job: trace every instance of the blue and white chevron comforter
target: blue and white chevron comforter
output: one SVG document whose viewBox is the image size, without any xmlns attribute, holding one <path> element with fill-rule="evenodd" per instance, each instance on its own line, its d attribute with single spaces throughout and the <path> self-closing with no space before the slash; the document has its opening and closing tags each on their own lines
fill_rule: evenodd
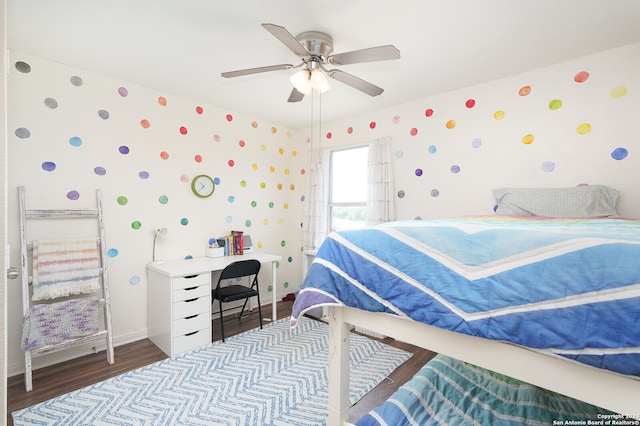
<svg viewBox="0 0 640 426">
<path fill-rule="evenodd" d="M 332 233 L 321 246 L 293 306 L 292 324 L 308 309 L 323 305 L 343 305 L 370 311 L 394 314 L 453 331 L 495 340 L 506 341 L 573 359 L 580 362 L 628 375 L 640 376 L 640 221 L 624 219 L 558 219 L 487 216 L 451 219 L 395 222 L 366 229 Z"/>
</svg>

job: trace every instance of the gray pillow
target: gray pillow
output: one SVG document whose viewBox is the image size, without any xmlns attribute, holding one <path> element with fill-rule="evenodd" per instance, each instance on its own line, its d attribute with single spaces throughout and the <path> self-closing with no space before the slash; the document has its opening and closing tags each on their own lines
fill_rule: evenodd
<svg viewBox="0 0 640 426">
<path fill-rule="evenodd" d="M 495 189 L 494 193 L 497 203 L 495 211 L 498 215 L 513 216 L 578 217 L 598 217 L 617 216 L 616 203 L 620 192 L 616 189 L 600 185 L 591 185 L 565 188 L 505 188 Z"/>
</svg>

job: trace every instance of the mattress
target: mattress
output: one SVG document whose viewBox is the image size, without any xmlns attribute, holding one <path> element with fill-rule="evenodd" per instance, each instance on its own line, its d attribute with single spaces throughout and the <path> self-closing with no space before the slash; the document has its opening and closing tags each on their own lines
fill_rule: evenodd
<svg viewBox="0 0 640 426">
<path fill-rule="evenodd" d="M 594 406 L 517 380 L 443 355 L 438 355 L 421 368 L 412 379 L 399 388 L 387 401 L 361 418 L 355 425 L 361 426 L 444 425 L 531 425 L 604 424 L 608 420 L 621 418 L 612 412 Z"/>
<path fill-rule="evenodd" d="M 309 309 L 320 306 L 346 306 L 405 317 L 455 332 L 511 343 L 625 375 L 640 376 L 640 272 L 640 221 L 619 218 L 569 219 L 481 216 L 448 219 L 394 222 L 364 229 L 334 232 L 322 244 L 307 274 L 293 307 L 292 324 Z"/>
</svg>

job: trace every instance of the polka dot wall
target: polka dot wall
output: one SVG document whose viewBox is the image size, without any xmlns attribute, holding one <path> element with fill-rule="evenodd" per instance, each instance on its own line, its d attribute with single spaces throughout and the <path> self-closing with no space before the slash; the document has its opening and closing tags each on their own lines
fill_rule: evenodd
<svg viewBox="0 0 640 426">
<path fill-rule="evenodd" d="M 166 227 L 168 234 L 156 241 L 156 258 L 161 259 L 203 257 L 210 240 L 237 230 L 250 234 L 257 250 L 280 255 L 276 287 L 263 287 L 265 301 L 275 290 L 280 298 L 297 289 L 301 281 L 300 251 L 302 236 L 298 231 L 303 209 L 305 140 L 286 128 L 234 111 L 225 111 L 212 106 L 24 55 L 13 53 L 9 86 L 11 134 L 9 144 L 10 158 L 20 167 L 10 167 L 10 195 L 19 184 L 25 186 L 28 204 L 51 208 L 95 207 L 95 188 L 101 188 L 103 195 L 114 331 L 116 335 L 143 332 L 146 327 L 146 263 L 152 259 L 153 228 Z M 209 198 L 198 198 L 191 190 L 192 178 L 204 173 L 214 179 L 215 191 Z M 77 224 L 71 223 L 56 229 L 33 231 L 36 238 L 52 238 L 75 233 Z M 265 283 L 270 282 L 270 265 L 264 268 Z M 9 205 L 17 218 L 17 199 Z M 20 294 L 11 294 L 20 306 Z M 19 240 L 11 245 L 19 250 Z M 127 312 L 125 317 L 114 312 Z"/>
<path fill-rule="evenodd" d="M 622 215 L 640 218 L 640 200 L 637 196 L 637 171 L 640 166 L 640 142 L 637 129 L 640 100 L 638 96 L 639 76 L 631 71 L 636 68 L 640 45 L 636 44 L 491 82 L 437 95 L 370 114 L 323 125 L 325 146 L 338 146 L 355 144 L 385 136 L 392 136 L 397 219 L 421 219 L 473 214 L 493 214 L 495 203 L 492 190 L 507 186 L 538 187 L 604 184 L 621 190 L 617 211 Z"/>
<path fill-rule="evenodd" d="M 207 240 L 235 228 L 249 233 L 259 249 L 282 255 L 278 273 L 278 295 L 298 289 L 300 278 L 301 248 L 308 147 L 307 131 L 289 131 L 238 111 L 224 111 L 208 105 L 12 52 L 12 67 L 9 79 L 9 156 L 16 167 L 9 167 L 10 189 L 21 184 L 33 189 L 31 200 L 66 206 L 89 202 L 91 189 L 101 186 L 105 192 L 111 274 L 116 277 L 117 304 L 124 307 L 133 319 L 118 319 L 118 334 L 134 334 L 147 327 L 143 308 L 146 298 L 144 264 L 151 259 L 152 228 L 162 226 L 170 231 L 158 244 L 158 257 L 171 258 L 202 255 Z M 381 137 L 392 137 L 396 214 L 398 219 L 431 218 L 471 214 L 493 214 L 493 189 L 508 186 L 537 187 L 606 184 L 621 190 L 618 208 L 622 216 L 640 217 L 640 200 L 637 196 L 637 172 L 640 168 L 640 142 L 638 138 L 640 77 L 637 73 L 640 43 L 398 105 L 323 125 L 322 147 L 356 145 Z M 196 174 L 209 174 L 216 182 L 214 195 L 206 200 L 191 195 L 190 182 Z M 20 295 L 10 294 L 17 307 Z M 19 245 L 13 236 L 13 254 Z M 350 89 L 336 85 L 333 91 Z M 10 213 L 17 217 L 15 205 Z"/>
</svg>

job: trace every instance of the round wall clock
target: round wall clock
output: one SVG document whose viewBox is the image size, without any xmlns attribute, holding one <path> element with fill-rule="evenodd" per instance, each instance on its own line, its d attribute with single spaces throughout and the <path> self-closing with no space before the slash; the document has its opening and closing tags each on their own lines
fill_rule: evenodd
<svg viewBox="0 0 640 426">
<path fill-rule="evenodd" d="M 193 178 L 191 185 L 192 190 L 195 195 L 201 198 L 205 198 L 210 196 L 214 193 L 215 185 L 213 179 L 207 175 L 199 175 Z"/>
</svg>

